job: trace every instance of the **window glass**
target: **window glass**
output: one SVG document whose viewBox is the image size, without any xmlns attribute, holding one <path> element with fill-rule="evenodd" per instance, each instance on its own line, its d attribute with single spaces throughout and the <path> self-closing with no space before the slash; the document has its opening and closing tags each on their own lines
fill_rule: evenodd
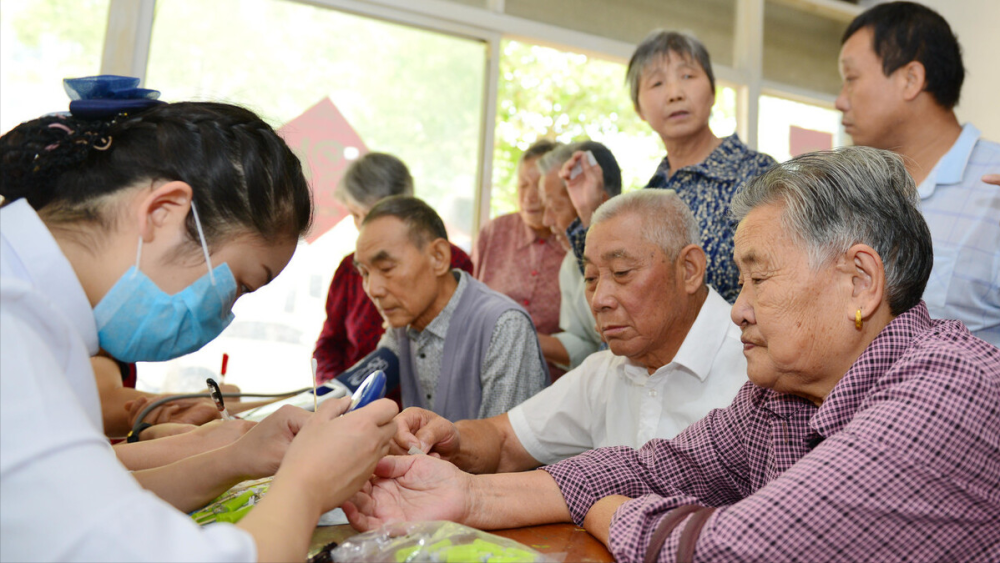
<svg viewBox="0 0 1000 563">
<path fill-rule="evenodd" d="M 841 113 L 837 110 L 771 96 L 761 96 L 759 106 L 758 150 L 770 155 L 780 162 L 802 153 L 818 150 L 825 150 L 844 145 L 846 141 L 841 125 Z"/>
<path fill-rule="evenodd" d="M 442 215 L 454 243 L 469 248 L 479 163 L 486 54 L 486 43 L 379 21 L 300 3 L 277 0 L 173 0 L 156 4 L 146 84 L 163 92 L 163 99 L 225 100 L 252 108 L 283 132 L 302 157 L 312 163 L 308 171 L 317 201 L 316 226 L 284 272 L 271 285 L 241 299 L 235 307 L 236 321 L 221 337 L 201 351 L 163 365 L 144 364 L 140 372 L 147 387 L 174 390 L 204 387 L 204 375 L 218 370 L 223 352 L 230 353 L 228 380 L 250 391 L 278 391 L 308 385 L 311 353 L 325 317 L 325 302 L 330 280 L 342 257 L 353 250 L 357 232 L 349 215 L 331 200 L 335 185 L 347 164 L 368 150 L 395 154 L 407 164 L 414 178 L 416 195 L 428 201 Z M 328 123 L 331 137 L 324 139 L 308 135 L 321 134 Z M 308 142 L 291 141 L 305 136 Z"/>
<path fill-rule="evenodd" d="M 491 217 L 516 211 L 516 166 L 521 154 L 537 139 L 547 138 L 566 143 L 588 138 L 604 143 L 616 157 L 623 172 L 623 189 L 628 190 L 644 187 L 665 154 L 660 138 L 634 111 L 628 88 L 624 81 L 626 65 L 581 55 L 511 40 L 502 42 L 491 204 Z M 717 136 L 731 135 L 736 129 L 736 91 L 731 87 L 717 82 L 716 104 L 709 125 Z"/>
<path fill-rule="evenodd" d="M 68 110 L 69 99 L 62 87 L 62 79 L 99 74 L 105 33 L 107 27 L 109 0 L 4 0 L 0 5 L 0 132 L 5 133 L 18 124 L 51 112 Z"/>
</svg>

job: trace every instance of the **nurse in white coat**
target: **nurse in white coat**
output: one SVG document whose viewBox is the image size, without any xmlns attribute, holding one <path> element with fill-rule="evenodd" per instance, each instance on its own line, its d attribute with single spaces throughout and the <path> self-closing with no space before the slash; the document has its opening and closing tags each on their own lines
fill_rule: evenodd
<svg viewBox="0 0 1000 563">
<path fill-rule="evenodd" d="M 0 560 L 256 561 L 304 559 L 318 515 L 339 505 L 365 483 L 394 433 L 395 405 L 387 399 L 341 417 L 346 401 L 327 401 L 315 415 L 287 406 L 232 444 L 158 469 L 129 473 L 119 463 L 103 434 L 98 394 L 89 359 L 101 347 L 124 361 L 166 360 L 198 349 L 229 325 L 234 299 L 266 284 L 285 267 L 311 219 L 312 202 L 299 162 L 274 130 L 250 111 L 224 104 L 179 103 L 161 105 L 112 120 L 83 121 L 74 118 L 48 117 L 23 124 L 0 139 L 1 195 L 0 221 Z M 203 530 L 182 512 L 197 508 L 240 480 L 276 474 L 269 493 L 238 525 L 217 524 Z"/>
</svg>

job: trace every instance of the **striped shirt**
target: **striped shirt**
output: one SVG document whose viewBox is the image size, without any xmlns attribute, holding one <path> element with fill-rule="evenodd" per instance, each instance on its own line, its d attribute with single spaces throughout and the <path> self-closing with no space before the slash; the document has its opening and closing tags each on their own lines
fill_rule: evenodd
<svg viewBox="0 0 1000 563">
<path fill-rule="evenodd" d="M 633 498 L 617 510 L 610 527 L 610 549 L 618 561 L 642 561 L 655 528 L 673 508 L 693 504 L 718 508 L 704 524 L 695 546 L 695 561 L 730 562 L 757 561 L 1000 561 L 1000 350 L 971 335 L 959 321 L 931 320 L 923 303 L 894 319 L 859 357 L 819 408 L 804 399 L 746 384 L 730 407 L 714 411 L 672 440 L 652 440 L 639 450 L 622 447 L 598 449 L 545 468 L 556 480 L 578 525 L 596 500 L 616 494 Z M 675 562 L 684 521 L 666 538 L 657 560 Z"/>
<path fill-rule="evenodd" d="M 934 252 L 934 265 L 923 296 L 932 317 L 961 320 L 978 337 L 1000 347 L 1000 187 L 984 183 L 980 178 L 986 173 L 1000 173 L 1000 145 L 980 138 L 980 133 L 972 124 L 966 124 L 953 146 L 938 162 L 918 189 L 921 210 L 931 233 Z"/>
</svg>

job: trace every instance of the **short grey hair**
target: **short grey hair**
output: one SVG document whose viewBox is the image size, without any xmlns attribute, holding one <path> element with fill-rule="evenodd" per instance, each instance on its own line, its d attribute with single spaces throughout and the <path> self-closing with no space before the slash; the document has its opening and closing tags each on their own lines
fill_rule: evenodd
<svg viewBox="0 0 1000 563">
<path fill-rule="evenodd" d="M 691 244 L 700 245 L 700 227 L 686 203 L 671 189 L 642 189 L 611 198 L 598 207 L 592 217 L 591 228 L 602 223 L 626 214 L 638 214 L 643 220 L 641 231 L 647 240 L 661 248 L 671 261 L 676 258 L 682 248 Z"/>
<path fill-rule="evenodd" d="M 596 141 L 586 140 L 566 145 L 558 145 L 555 149 L 541 157 L 537 162 L 538 170 L 543 176 L 564 165 L 576 151 L 590 151 L 595 157 L 603 172 L 603 178 L 604 190 L 608 197 L 614 197 L 620 194 L 622 189 L 622 178 L 620 168 L 613 154 L 605 145 Z"/>
<path fill-rule="evenodd" d="M 575 150 L 573 144 L 566 145 L 561 143 L 556 145 L 553 149 L 538 158 L 536 165 L 539 171 L 543 176 L 555 169 L 560 167 L 571 157 Z"/>
<path fill-rule="evenodd" d="M 350 165 L 345 174 L 335 195 L 342 200 L 347 199 L 352 200 L 365 207 L 370 208 L 384 198 L 398 195 L 413 196 L 414 192 L 412 177 L 407 167 L 399 158 L 385 153 L 371 152 L 361 157 Z"/>
<path fill-rule="evenodd" d="M 806 246 L 812 268 L 817 269 L 844 253 L 854 244 L 863 243 L 873 248 L 884 261 L 888 305 L 893 315 L 898 315 L 917 305 L 922 297 L 933 263 L 933 248 L 929 229 L 919 209 L 919 201 L 914 181 L 906 170 L 902 158 L 893 152 L 866 147 L 855 146 L 800 155 L 782 164 L 775 165 L 736 194 L 731 202 L 730 213 L 735 222 L 741 221 L 755 208 L 769 204 L 784 205 L 781 222 L 784 229 Z"/>
<path fill-rule="evenodd" d="M 716 84 L 709 54 L 704 45 L 691 35 L 662 29 L 653 31 L 638 45 L 629 62 L 626 75 L 626 81 L 630 88 L 631 97 L 635 108 L 639 108 L 638 97 L 641 77 L 650 64 L 670 54 L 676 54 L 698 63 L 707 75 L 713 92 L 715 92 Z"/>
</svg>

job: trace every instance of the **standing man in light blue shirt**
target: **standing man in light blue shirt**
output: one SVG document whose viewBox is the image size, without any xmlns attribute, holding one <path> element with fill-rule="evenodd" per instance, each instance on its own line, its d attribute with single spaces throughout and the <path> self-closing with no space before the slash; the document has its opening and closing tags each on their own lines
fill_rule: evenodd
<svg viewBox="0 0 1000 563">
<path fill-rule="evenodd" d="M 988 184 L 986 176 L 1000 173 L 1000 145 L 980 138 L 980 132 L 971 124 L 960 125 L 955 113 L 964 77 L 961 49 L 947 22 L 932 9 L 910 2 L 894 2 L 876 6 L 856 17 L 844 33 L 839 63 L 844 85 L 835 105 L 843 114 L 843 125 L 855 144 L 891 150 L 903 156 L 908 170 L 918 185 L 921 208 L 931 232 L 934 251 L 934 265 L 923 296 L 932 318 L 960 319 L 974 335 L 1000 347 L 1000 187 Z"/>
</svg>

